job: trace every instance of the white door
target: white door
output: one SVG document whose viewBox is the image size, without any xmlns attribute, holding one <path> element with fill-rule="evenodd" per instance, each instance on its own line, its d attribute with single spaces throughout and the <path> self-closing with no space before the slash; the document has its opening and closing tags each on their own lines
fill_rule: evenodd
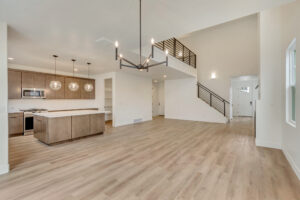
<svg viewBox="0 0 300 200">
<path fill-rule="evenodd" d="M 156 84 L 154 83 L 153 82 L 152 89 L 152 116 L 158 116 L 159 114 L 159 105 L 158 92 L 158 88 Z"/>
<path fill-rule="evenodd" d="M 232 98 L 233 108 L 233 116 L 253 116 L 253 81 L 233 81 L 232 84 L 233 94 Z"/>
</svg>

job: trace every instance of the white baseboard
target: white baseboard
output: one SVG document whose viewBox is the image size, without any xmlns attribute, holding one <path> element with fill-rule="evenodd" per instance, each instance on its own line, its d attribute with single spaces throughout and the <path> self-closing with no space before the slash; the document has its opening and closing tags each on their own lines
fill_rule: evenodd
<svg viewBox="0 0 300 200">
<path fill-rule="evenodd" d="M 0 175 L 3 174 L 10 172 L 9 171 L 9 165 L 0 165 Z"/>
<path fill-rule="evenodd" d="M 256 139 L 256 146 L 264 147 L 268 148 L 281 149 L 282 149 L 281 145 L 277 143 L 273 142 L 259 141 L 261 140 Z"/>
<path fill-rule="evenodd" d="M 299 180 L 300 180 L 300 170 L 298 166 L 296 164 L 294 159 L 293 158 L 286 149 L 283 148 L 283 152 L 288 161 L 295 173 Z"/>
</svg>

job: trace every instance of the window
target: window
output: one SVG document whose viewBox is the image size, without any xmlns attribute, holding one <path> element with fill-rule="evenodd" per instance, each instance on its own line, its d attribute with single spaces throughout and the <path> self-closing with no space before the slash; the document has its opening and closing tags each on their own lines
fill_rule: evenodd
<svg viewBox="0 0 300 200">
<path fill-rule="evenodd" d="M 287 49 L 286 58 L 286 119 L 289 124 L 295 127 L 296 125 L 296 39 L 294 39 Z"/>
</svg>

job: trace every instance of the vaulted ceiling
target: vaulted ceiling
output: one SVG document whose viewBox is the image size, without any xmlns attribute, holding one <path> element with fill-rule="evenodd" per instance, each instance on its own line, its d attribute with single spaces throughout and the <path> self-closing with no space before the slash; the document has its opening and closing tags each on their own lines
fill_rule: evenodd
<svg viewBox="0 0 300 200">
<path fill-rule="evenodd" d="M 91 0 L 87 1 L 81 0 L 28 0 L 24 1 L 16 0 L 0 0 L 0 21 L 4 21 L 8 23 L 9 28 L 8 39 L 9 56 L 16 58 L 12 63 L 38 67 L 42 67 L 49 68 L 53 66 L 52 54 L 57 54 L 60 56 L 58 64 L 59 70 L 64 71 L 72 71 L 70 58 L 76 58 L 78 61 L 79 70 L 83 71 L 86 67 L 85 62 L 89 61 L 93 63 L 92 73 L 98 73 L 117 69 L 117 64 L 113 59 L 113 48 L 112 41 L 118 40 L 121 46 L 121 51 L 130 50 L 135 50 L 138 46 L 138 0 Z M 258 12 L 281 4 L 291 2 L 291 0 L 185 0 L 143 0 L 143 44 L 150 42 L 150 38 L 153 37 L 158 41 L 172 37 L 177 37 L 191 32 L 209 27 Z"/>
</svg>

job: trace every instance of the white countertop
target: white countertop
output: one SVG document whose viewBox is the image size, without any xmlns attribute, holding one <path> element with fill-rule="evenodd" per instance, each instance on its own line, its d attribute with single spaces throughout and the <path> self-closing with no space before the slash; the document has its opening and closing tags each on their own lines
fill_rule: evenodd
<svg viewBox="0 0 300 200">
<path fill-rule="evenodd" d="M 81 110 L 79 111 L 69 111 L 53 112 L 48 112 L 38 113 L 34 113 L 35 116 L 40 116 L 50 118 L 56 118 L 61 117 L 76 116 L 85 115 L 96 114 L 100 114 L 104 113 L 106 114 L 111 113 L 110 111 L 106 111 L 90 110 Z"/>
</svg>

